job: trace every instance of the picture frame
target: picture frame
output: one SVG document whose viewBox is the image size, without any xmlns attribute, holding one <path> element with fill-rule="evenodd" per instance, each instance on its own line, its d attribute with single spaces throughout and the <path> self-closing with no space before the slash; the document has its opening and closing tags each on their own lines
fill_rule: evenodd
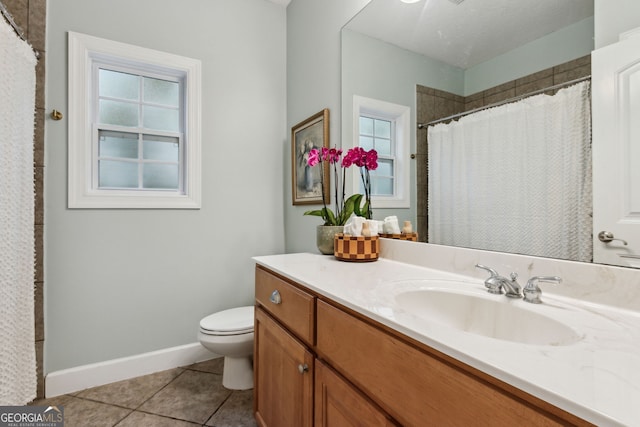
<svg viewBox="0 0 640 427">
<path fill-rule="evenodd" d="M 323 204 L 323 198 L 321 180 L 321 172 L 328 182 L 324 182 L 324 199 L 328 205 L 330 201 L 330 178 L 328 162 L 323 162 L 322 167 L 318 166 L 311 167 L 307 165 L 308 154 L 311 149 L 329 148 L 329 109 L 326 108 L 292 127 L 291 132 L 292 160 L 292 205 L 302 205 Z"/>
</svg>

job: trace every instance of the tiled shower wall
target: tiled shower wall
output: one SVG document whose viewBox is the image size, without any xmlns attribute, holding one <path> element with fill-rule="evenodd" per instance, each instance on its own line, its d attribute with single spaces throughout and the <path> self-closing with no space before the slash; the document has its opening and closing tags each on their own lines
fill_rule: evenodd
<svg viewBox="0 0 640 427">
<path fill-rule="evenodd" d="M 464 97 L 422 86 L 417 85 L 417 123 L 427 123 L 459 113 L 488 105 L 579 78 L 591 75 L 591 57 L 588 55 L 560 65 L 514 80 L 469 96 Z M 417 230 L 421 241 L 426 241 L 428 236 L 428 184 L 427 129 L 417 129 L 416 163 L 417 167 Z"/>
<path fill-rule="evenodd" d="M 22 30 L 28 42 L 39 55 L 36 71 L 35 129 L 34 140 L 35 220 L 35 281 L 34 285 L 35 295 L 35 341 L 37 360 L 37 367 L 38 383 L 37 394 L 39 398 L 44 397 L 43 360 L 44 330 L 43 299 L 44 275 L 43 263 L 44 257 L 43 237 L 44 225 L 44 133 L 45 111 L 45 93 L 44 89 L 45 77 L 45 46 L 46 24 L 46 0 L 0 0 L 11 14 L 15 22 Z"/>
</svg>

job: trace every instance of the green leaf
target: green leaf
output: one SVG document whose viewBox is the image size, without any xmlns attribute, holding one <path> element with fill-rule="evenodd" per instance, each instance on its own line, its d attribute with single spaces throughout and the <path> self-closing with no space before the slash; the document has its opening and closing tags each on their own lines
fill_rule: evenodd
<svg viewBox="0 0 640 427">
<path fill-rule="evenodd" d="M 306 215 L 317 216 L 323 217 L 323 213 L 322 210 L 309 210 L 311 211 L 307 211 L 302 215 Z"/>
<path fill-rule="evenodd" d="M 325 212 L 325 216 L 322 217 L 325 219 L 325 225 L 341 225 L 337 223 L 336 218 L 334 214 L 331 210 L 327 208 L 322 208 Z"/>
<path fill-rule="evenodd" d="M 361 205 L 361 201 L 364 195 L 360 194 L 354 194 L 347 200 L 351 205 L 351 212 L 352 212 L 357 216 L 365 216 L 362 214 Z"/>
</svg>

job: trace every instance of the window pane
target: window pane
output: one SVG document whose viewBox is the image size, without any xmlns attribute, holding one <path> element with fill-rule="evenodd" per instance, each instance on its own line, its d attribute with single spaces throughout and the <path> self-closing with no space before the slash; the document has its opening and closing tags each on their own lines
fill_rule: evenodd
<svg viewBox="0 0 640 427">
<path fill-rule="evenodd" d="M 144 135 L 143 140 L 143 158 L 149 160 L 155 160 L 175 162 L 179 162 L 179 143 L 178 138 L 172 137 L 168 137 Z"/>
<path fill-rule="evenodd" d="M 375 148 L 379 155 L 388 156 L 392 155 L 391 150 L 391 141 L 387 139 L 376 139 L 375 142 Z"/>
<path fill-rule="evenodd" d="M 147 164 L 144 165 L 143 178 L 143 188 L 170 189 L 178 189 L 178 165 L 154 164 Z"/>
<path fill-rule="evenodd" d="M 370 135 L 374 135 L 374 120 L 370 118 L 364 117 L 361 116 L 359 122 L 359 127 L 360 127 L 359 131 L 361 135 L 363 134 Z"/>
<path fill-rule="evenodd" d="M 138 158 L 138 135 L 129 133 L 116 132 L 100 130 L 99 133 L 99 157 Z"/>
<path fill-rule="evenodd" d="M 377 137 L 386 138 L 390 138 L 391 134 L 391 123 L 388 121 L 379 120 L 375 120 L 375 131 L 374 135 Z"/>
<path fill-rule="evenodd" d="M 371 171 L 371 174 L 381 177 L 381 176 L 392 177 L 393 175 L 393 161 L 391 160 L 378 158 L 378 167 L 375 171 Z"/>
<path fill-rule="evenodd" d="M 144 101 L 147 102 L 167 105 L 177 107 L 179 104 L 179 86 L 177 82 L 163 80 L 145 77 L 144 80 Z"/>
<path fill-rule="evenodd" d="M 99 69 L 99 95 L 102 97 L 111 97 L 132 100 L 139 100 L 139 76 L 110 70 Z"/>
<path fill-rule="evenodd" d="M 393 178 L 378 178 L 376 179 L 372 179 L 372 194 L 376 195 L 393 196 Z"/>
<path fill-rule="evenodd" d="M 179 132 L 179 110 L 148 106 L 143 106 L 144 122 L 144 127 L 150 129 L 170 131 Z"/>
<path fill-rule="evenodd" d="M 364 136 L 360 136 L 359 146 L 365 150 L 368 151 L 374 148 L 374 143 L 373 138 Z"/>
<path fill-rule="evenodd" d="M 104 100 L 100 100 L 99 105 L 99 122 L 103 124 L 109 124 L 125 126 L 131 126 L 138 127 L 138 108 L 136 104 L 114 101 Z"/>
<path fill-rule="evenodd" d="M 99 160 L 99 187 L 104 188 L 134 188 L 138 187 L 138 168 L 137 163 L 131 162 L 104 160 Z"/>
</svg>

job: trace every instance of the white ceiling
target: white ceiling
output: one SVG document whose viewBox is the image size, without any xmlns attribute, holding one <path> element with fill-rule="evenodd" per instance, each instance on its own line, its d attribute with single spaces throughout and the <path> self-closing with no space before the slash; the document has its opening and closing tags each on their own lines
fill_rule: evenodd
<svg viewBox="0 0 640 427">
<path fill-rule="evenodd" d="M 483 62 L 503 53 L 593 15 L 593 0 L 464 0 L 459 4 L 460 0 L 422 0 L 413 4 L 407 4 L 397 0 L 372 0 L 346 27 L 353 30 L 464 69 Z"/>
</svg>

